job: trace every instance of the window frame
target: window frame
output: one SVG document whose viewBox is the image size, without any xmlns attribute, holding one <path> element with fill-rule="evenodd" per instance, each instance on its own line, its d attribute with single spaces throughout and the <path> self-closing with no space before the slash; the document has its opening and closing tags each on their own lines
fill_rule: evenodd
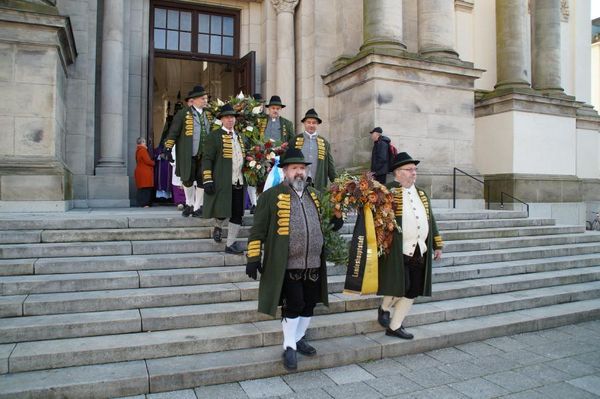
<svg viewBox="0 0 600 399">
<path fill-rule="evenodd" d="M 154 0 L 151 5 L 150 14 L 150 41 L 149 46 L 155 57 L 197 60 L 202 61 L 210 61 L 230 63 L 239 59 L 240 25 L 240 10 L 177 2 L 162 0 Z M 191 51 L 159 49 L 154 47 L 155 11 L 156 8 L 179 11 L 192 12 L 191 41 Z M 198 52 L 198 44 L 199 26 L 198 15 L 202 13 L 220 16 L 233 17 L 234 22 L 233 49 L 233 55 L 220 55 Z M 168 41 L 165 36 L 165 48 Z M 167 33 L 169 28 L 164 28 Z M 222 38 L 224 34 L 218 35 Z M 183 32 L 179 29 L 178 32 Z"/>
</svg>

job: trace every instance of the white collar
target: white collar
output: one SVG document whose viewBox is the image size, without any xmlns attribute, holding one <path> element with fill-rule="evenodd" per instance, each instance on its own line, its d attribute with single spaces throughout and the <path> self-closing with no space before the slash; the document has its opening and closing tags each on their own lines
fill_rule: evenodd
<svg viewBox="0 0 600 399">
<path fill-rule="evenodd" d="M 197 112 L 201 115 L 203 113 L 203 109 L 201 107 L 200 109 L 196 107 L 193 104 L 192 106 L 196 111 Z"/>
<path fill-rule="evenodd" d="M 318 134 L 319 133 L 315 131 L 313 134 L 309 133 L 305 131 L 303 132 L 308 135 L 311 139 L 316 137 Z"/>
</svg>

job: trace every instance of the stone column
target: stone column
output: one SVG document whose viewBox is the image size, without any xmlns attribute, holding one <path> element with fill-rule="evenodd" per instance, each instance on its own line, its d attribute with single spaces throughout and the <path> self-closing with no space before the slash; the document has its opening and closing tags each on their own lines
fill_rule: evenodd
<svg viewBox="0 0 600 399">
<path fill-rule="evenodd" d="M 400 50 L 405 50 L 406 46 L 403 42 L 403 22 L 402 1 L 396 0 L 363 0 L 363 44 L 360 51 L 374 48 Z"/>
<path fill-rule="evenodd" d="M 495 88 L 530 87 L 530 82 L 527 75 L 526 54 L 525 48 L 527 41 L 524 19 L 527 14 L 527 0 L 496 0 L 496 31 L 497 61 L 497 83 Z"/>
<path fill-rule="evenodd" d="M 561 85 L 561 19 L 560 0 L 538 0 L 534 2 L 532 13 L 534 26 L 533 31 L 532 83 L 535 89 L 548 92 L 563 92 Z"/>
<path fill-rule="evenodd" d="M 455 17 L 454 0 L 418 0 L 418 7 L 419 53 L 426 56 L 449 58 L 458 59 L 458 54 L 455 50 Z"/>
<path fill-rule="evenodd" d="M 103 17 L 102 52 L 101 77 L 101 121 L 100 158 L 96 170 L 97 175 L 115 174 L 119 175 L 126 174 L 123 150 L 123 136 L 124 132 L 123 115 L 124 100 L 123 95 L 124 73 L 124 2 L 120 0 L 104 0 Z"/>
<path fill-rule="evenodd" d="M 294 24 L 294 10 L 300 0 L 271 0 L 272 3 L 277 13 L 277 60 L 276 83 L 276 93 L 272 93 L 280 96 L 285 104 L 284 114 L 293 121 L 295 121 L 295 85 L 296 81 L 295 74 L 295 47 Z"/>
</svg>

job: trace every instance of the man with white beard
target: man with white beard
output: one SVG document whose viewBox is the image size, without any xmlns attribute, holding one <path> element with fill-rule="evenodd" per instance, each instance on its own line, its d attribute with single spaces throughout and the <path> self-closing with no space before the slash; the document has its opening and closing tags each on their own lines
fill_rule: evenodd
<svg viewBox="0 0 600 399">
<path fill-rule="evenodd" d="M 320 217 L 320 204 L 318 192 L 307 185 L 306 162 L 301 150 L 289 147 L 278 166 L 284 169 L 285 181 L 265 191 L 259 198 L 248 243 L 246 274 L 256 280 L 257 272 L 261 273 L 259 292 L 258 311 L 275 317 L 278 305 L 282 305 L 283 355 L 284 366 L 288 370 L 295 370 L 297 366 L 297 352 L 307 356 L 315 355 L 317 350 L 307 342 L 305 335 L 317 303 L 328 305 L 327 276 L 324 249 L 324 241 Z M 333 219 L 334 230 L 341 228 L 343 223 L 342 219 Z M 264 243 L 264 267 L 262 263 L 262 247 Z"/>
</svg>

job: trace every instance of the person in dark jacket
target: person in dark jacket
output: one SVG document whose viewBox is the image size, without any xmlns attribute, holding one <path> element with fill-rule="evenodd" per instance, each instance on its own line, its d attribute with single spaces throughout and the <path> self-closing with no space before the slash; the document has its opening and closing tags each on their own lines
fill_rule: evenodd
<svg viewBox="0 0 600 399">
<path fill-rule="evenodd" d="M 370 170 L 374 173 L 376 180 L 382 184 L 386 184 L 386 177 L 389 170 L 389 156 L 390 150 L 389 146 L 391 141 L 388 137 L 384 136 L 381 127 L 375 127 L 370 133 L 371 138 L 374 143 L 373 145 Z"/>
</svg>

